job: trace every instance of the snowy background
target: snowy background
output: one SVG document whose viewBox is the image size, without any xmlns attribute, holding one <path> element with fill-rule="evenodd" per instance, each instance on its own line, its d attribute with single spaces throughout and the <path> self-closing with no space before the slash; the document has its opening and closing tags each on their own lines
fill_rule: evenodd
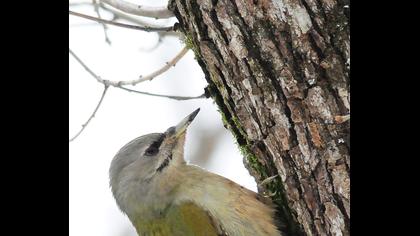
<svg viewBox="0 0 420 236">
<path fill-rule="evenodd" d="M 164 131 L 169 127 L 174 125 L 197 108 L 202 109 L 190 127 L 187 136 L 185 151 L 187 161 L 228 178 L 256 192 L 256 184 L 243 165 L 241 156 L 230 132 L 224 128 L 216 106 L 211 99 L 179 101 L 131 93 L 111 87 L 96 115 L 84 132 L 74 141 L 70 143 L 69 163 L 70 167 L 70 199 L 69 210 L 70 236 L 136 236 L 135 231 L 127 217 L 120 212 L 111 194 L 108 181 L 108 168 L 113 157 L 120 148 L 132 139 L 144 134 Z M 159 68 L 174 57 L 185 46 L 176 37 L 165 37 L 158 46 L 158 34 L 109 26 L 108 34 L 112 44 L 108 45 L 105 40 L 102 26 L 91 21 L 69 15 L 69 46 L 95 73 L 108 80 L 131 80 L 150 73 Z M 73 57 L 69 54 L 69 115 L 69 138 L 76 134 L 95 108 L 103 91 L 103 86 L 87 73 Z M 164 74 L 151 81 L 140 83 L 134 89 L 155 93 L 188 96 L 197 96 L 202 94 L 206 85 L 205 77 L 190 50 L 179 63 Z M 70 10 L 96 16 L 92 6 L 73 6 Z M 153 6 L 166 5 L 165 1 L 136 1 Z M 166 26 L 174 23 L 175 19 L 154 21 Z M 103 18 L 110 19 L 113 15 L 101 11 Z"/>
</svg>

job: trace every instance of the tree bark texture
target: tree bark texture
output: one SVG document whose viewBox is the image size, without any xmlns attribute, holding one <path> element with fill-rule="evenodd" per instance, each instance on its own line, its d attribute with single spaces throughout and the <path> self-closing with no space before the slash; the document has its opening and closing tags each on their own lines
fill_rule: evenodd
<svg viewBox="0 0 420 236">
<path fill-rule="evenodd" d="M 179 21 L 178 29 L 185 33 L 186 44 L 194 51 L 208 82 L 207 92 L 217 103 L 226 127 L 234 134 L 238 144 L 244 155 L 244 163 L 259 183 L 268 177 L 278 175 L 275 179 L 263 186 L 262 191 L 271 197 L 278 206 L 280 216 L 285 221 L 289 235 L 349 235 L 350 203 L 350 180 L 349 121 L 343 120 L 350 112 L 349 69 L 350 65 L 349 18 L 349 2 L 344 0 L 171 0 L 168 8 L 174 12 Z"/>
</svg>

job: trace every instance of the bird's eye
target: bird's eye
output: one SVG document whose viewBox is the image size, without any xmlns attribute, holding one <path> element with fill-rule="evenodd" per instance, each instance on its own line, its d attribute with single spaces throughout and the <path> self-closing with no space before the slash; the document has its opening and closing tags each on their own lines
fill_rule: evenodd
<svg viewBox="0 0 420 236">
<path fill-rule="evenodd" d="M 151 146 L 145 151 L 145 155 L 148 156 L 153 156 L 157 154 L 158 152 L 158 148 L 154 147 L 156 146 Z"/>
<path fill-rule="evenodd" d="M 144 154 L 146 156 L 152 156 L 156 155 L 159 151 L 159 147 L 160 147 L 165 137 L 165 135 L 163 134 L 161 134 L 158 139 L 151 144 L 146 150 Z"/>
</svg>

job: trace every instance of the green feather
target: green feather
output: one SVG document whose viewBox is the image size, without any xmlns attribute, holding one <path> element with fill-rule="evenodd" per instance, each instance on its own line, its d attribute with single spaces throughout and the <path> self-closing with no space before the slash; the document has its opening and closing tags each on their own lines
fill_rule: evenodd
<svg viewBox="0 0 420 236">
<path fill-rule="evenodd" d="M 134 223 L 139 236 L 204 236 L 216 236 L 220 235 L 217 229 L 214 225 L 213 220 L 207 212 L 196 205 L 190 202 L 170 207 L 161 218 L 150 220 L 138 220 Z"/>
</svg>

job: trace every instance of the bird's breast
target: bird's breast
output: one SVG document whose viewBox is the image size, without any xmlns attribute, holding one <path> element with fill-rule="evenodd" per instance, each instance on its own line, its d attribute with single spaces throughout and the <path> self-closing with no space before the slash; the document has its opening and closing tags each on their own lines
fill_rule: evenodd
<svg viewBox="0 0 420 236">
<path fill-rule="evenodd" d="M 218 231 L 213 224 L 213 222 L 207 212 L 190 202 L 186 203 L 183 203 L 179 205 L 175 205 L 170 207 L 159 217 L 148 219 L 139 218 L 133 223 L 139 235 L 160 236 L 174 235 L 193 236 L 217 236 L 219 235 Z"/>
</svg>

